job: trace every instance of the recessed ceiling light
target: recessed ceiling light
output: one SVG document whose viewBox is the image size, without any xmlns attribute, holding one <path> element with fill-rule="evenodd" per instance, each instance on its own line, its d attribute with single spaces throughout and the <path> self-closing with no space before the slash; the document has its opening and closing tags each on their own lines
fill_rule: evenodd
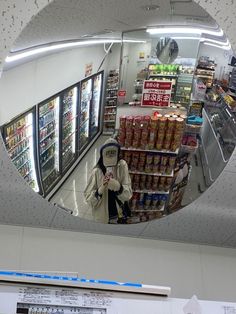
<svg viewBox="0 0 236 314">
<path fill-rule="evenodd" d="M 143 6 L 142 8 L 146 11 L 155 11 L 160 9 L 161 8 L 157 5 L 150 4 L 150 5 Z"/>
</svg>

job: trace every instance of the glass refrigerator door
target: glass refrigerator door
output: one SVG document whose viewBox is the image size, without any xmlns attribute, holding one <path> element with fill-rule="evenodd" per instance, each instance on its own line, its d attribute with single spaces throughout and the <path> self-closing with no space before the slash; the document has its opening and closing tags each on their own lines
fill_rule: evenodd
<svg viewBox="0 0 236 314">
<path fill-rule="evenodd" d="M 39 106 L 39 160 L 41 171 L 42 182 L 45 196 L 53 187 L 59 178 L 59 97 Z"/>
<path fill-rule="evenodd" d="M 102 80 L 102 75 L 101 73 L 95 76 L 94 75 L 93 84 L 93 96 L 91 108 L 91 117 L 90 128 L 91 132 L 90 136 L 91 138 L 95 136 L 98 133 L 99 129 L 99 123 L 100 103 L 101 98 Z"/>
<path fill-rule="evenodd" d="M 76 129 L 77 109 L 76 111 L 77 106 L 77 102 L 78 88 L 74 86 L 74 88 L 64 93 L 62 97 L 62 172 L 64 172 L 69 165 L 73 162 L 76 156 Z"/>
<path fill-rule="evenodd" d="M 89 130 L 90 110 L 90 106 L 92 95 L 92 79 L 88 79 L 90 80 L 83 81 L 81 85 L 81 98 L 80 107 L 79 128 L 79 151 L 81 152 L 86 145 L 88 144 L 89 140 Z"/>
<path fill-rule="evenodd" d="M 39 188 L 37 174 L 35 166 L 35 145 L 33 135 L 35 134 L 34 126 L 35 128 L 34 119 L 34 113 L 35 112 L 31 111 L 22 116 L 6 126 L 5 129 L 5 141 L 8 152 L 12 161 L 21 175 L 28 183 L 35 192 L 39 192 Z"/>
</svg>

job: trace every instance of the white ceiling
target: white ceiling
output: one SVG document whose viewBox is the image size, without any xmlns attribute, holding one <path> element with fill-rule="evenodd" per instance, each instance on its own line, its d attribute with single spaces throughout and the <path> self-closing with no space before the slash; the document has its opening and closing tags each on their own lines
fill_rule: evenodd
<svg viewBox="0 0 236 314">
<path fill-rule="evenodd" d="M 188 0 L 137 0 L 133 1 L 127 0 L 88 0 L 84 1 L 72 0 L 56 0 L 47 6 L 33 18 L 25 28 L 16 41 L 12 50 L 13 51 L 19 50 L 51 42 L 78 39 L 85 35 L 102 34 L 106 34 L 107 29 L 118 32 L 135 29 L 144 28 L 151 26 L 166 24 L 182 25 L 199 24 L 205 26 L 215 26 L 214 20 L 197 4 Z M 161 8 L 157 11 L 146 11 L 144 7 L 151 4 L 157 5 Z"/>
</svg>

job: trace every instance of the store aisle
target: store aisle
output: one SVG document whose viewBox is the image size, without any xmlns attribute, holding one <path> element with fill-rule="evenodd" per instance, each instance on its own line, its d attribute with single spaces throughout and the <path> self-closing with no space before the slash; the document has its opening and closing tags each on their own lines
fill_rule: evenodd
<svg viewBox="0 0 236 314">
<path fill-rule="evenodd" d="M 73 210 L 73 215 L 78 216 L 81 218 L 92 220 L 91 210 L 84 200 L 83 192 L 86 186 L 90 175 L 93 168 L 96 164 L 98 160 L 99 156 L 99 152 L 100 148 L 105 141 L 110 137 L 106 136 L 100 136 L 99 138 L 84 157 L 70 176 L 56 193 L 51 200 L 51 202 L 56 203 L 62 206 Z"/>
</svg>

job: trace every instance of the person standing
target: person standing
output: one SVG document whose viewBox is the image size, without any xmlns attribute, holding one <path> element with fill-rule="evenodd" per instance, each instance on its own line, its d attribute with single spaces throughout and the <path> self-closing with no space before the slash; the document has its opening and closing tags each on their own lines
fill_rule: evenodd
<svg viewBox="0 0 236 314">
<path fill-rule="evenodd" d="M 125 221 L 128 209 L 128 202 L 132 196 L 131 180 L 129 175 L 128 166 L 125 160 L 120 159 L 120 147 L 115 139 L 109 138 L 100 149 L 100 157 L 97 164 L 94 168 L 92 172 L 84 192 L 85 201 L 90 205 L 95 222 L 107 223 L 114 221 L 126 223 Z"/>
</svg>

